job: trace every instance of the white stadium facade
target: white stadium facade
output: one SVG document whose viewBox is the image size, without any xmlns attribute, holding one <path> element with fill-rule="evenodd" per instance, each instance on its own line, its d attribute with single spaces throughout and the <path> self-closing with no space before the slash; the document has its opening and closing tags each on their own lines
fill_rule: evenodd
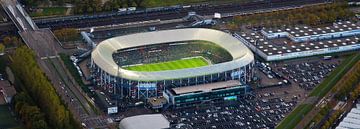
<svg viewBox="0 0 360 129">
<path fill-rule="evenodd" d="M 162 95 L 162 92 L 170 85 L 176 85 L 180 87 L 185 86 L 190 86 L 222 81 L 234 80 L 238 80 L 242 83 L 245 84 L 251 80 L 253 75 L 254 57 L 253 53 L 239 40 L 229 34 L 218 30 L 199 28 L 188 28 L 184 29 L 179 29 L 158 31 L 139 33 L 116 37 L 105 40 L 98 44 L 91 54 L 91 67 L 96 73 L 96 79 L 98 80 L 98 84 L 113 90 L 109 91 L 119 94 L 123 97 L 125 96 L 138 99 L 158 96 Z M 113 53 L 125 49 L 143 47 L 160 44 L 167 43 L 187 41 L 200 41 L 200 40 L 214 43 L 226 50 L 232 57 L 231 61 L 199 67 L 174 70 L 156 71 L 152 72 L 134 71 L 124 69 L 115 62 L 113 57 Z"/>
</svg>

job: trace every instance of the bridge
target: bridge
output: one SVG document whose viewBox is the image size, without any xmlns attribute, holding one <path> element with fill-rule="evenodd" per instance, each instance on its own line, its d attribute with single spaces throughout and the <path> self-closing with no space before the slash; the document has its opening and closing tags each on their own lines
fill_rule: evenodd
<svg viewBox="0 0 360 129">
<path fill-rule="evenodd" d="M 0 0 L 0 2 L 6 13 L 10 18 L 15 25 L 18 30 L 20 36 L 27 46 L 35 51 L 37 58 L 36 58 L 40 68 L 44 71 L 47 76 L 51 81 L 55 89 L 62 99 L 68 106 L 68 109 L 73 113 L 75 118 L 80 122 L 86 124 L 90 128 L 103 128 L 106 124 L 106 118 L 100 116 L 95 112 L 96 108 L 92 107 L 91 100 L 82 90 L 75 80 L 68 71 L 60 58 L 59 59 L 58 53 L 65 51 L 61 46 L 60 42 L 54 35 L 51 30 L 47 28 L 39 29 L 35 23 L 19 3 L 15 0 Z"/>
<path fill-rule="evenodd" d="M 23 39 L 27 46 L 35 50 L 37 55 L 41 57 L 56 56 L 56 51 L 61 49 L 62 48 L 58 45 L 59 43 L 55 36 L 53 34 L 50 29 L 39 29 L 35 23 L 27 13 L 17 1 L 13 0 L 2 0 L 1 2 L 4 9 L 7 14 L 13 22 L 19 31 L 18 32 L 22 39 Z"/>
</svg>

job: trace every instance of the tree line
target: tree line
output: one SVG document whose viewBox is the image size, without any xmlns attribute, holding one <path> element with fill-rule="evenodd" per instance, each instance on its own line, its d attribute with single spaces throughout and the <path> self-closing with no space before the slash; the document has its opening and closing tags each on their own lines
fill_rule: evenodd
<svg viewBox="0 0 360 129">
<path fill-rule="evenodd" d="M 344 98 L 348 98 L 352 101 L 358 98 L 360 94 L 360 61 L 358 61 L 352 67 L 338 82 L 334 87 L 332 90 L 333 93 L 335 93 L 335 98 L 339 100 L 343 100 Z M 319 113 L 315 115 L 311 122 L 314 122 L 315 125 L 320 123 L 324 118 L 332 109 L 335 105 L 331 102 L 326 105 L 326 106 L 322 107 Z M 325 120 L 323 124 L 319 126 L 322 129 L 327 129 L 331 127 L 332 125 L 337 119 L 344 111 L 345 110 L 336 110 Z M 360 53 L 353 56 L 358 57 L 354 60 L 359 60 L 360 56 L 359 57 Z"/>
<path fill-rule="evenodd" d="M 338 118 L 339 116 L 340 118 L 340 115 L 345 111 L 341 110 L 337 110 L 333 112 L 334 113 L 330 115 L 330 116 L 324 123 L 321 127 L 321 129 L 329 129 Z"/>
<path fill-rule="evenodd" d="M 120 8 L 133 7 L 141 7 L 145 6 L 143 5 L 145 0 L 109 0 L 103 3 L 102 0 L 50 0 L 51 3 L 58 5 L 63 5 L 66 3 L 70 3 L 74 5 L 75 6 L 74 11 L 75 14 L 92 13 L 106 11 L 112 11 L 116 10 Z M 49 3 L 49 0 L 24 0 L 24 4 L 31 7 L 37 7 L 42 4 L 47 3 Z"/>
<path fill-rule="evenodd" d="M 355 15 L 352 11 L 350 11 L 346 2 L 337 2 L 329 4 L 316 5 L 300 8 L 288 10 L 276 11 L 269 12 L 265 13 L 261 13 L 253 14 L 249 15 L 235 16 L 232 21 L 228 24 L 228 28 L 233 29 L 238 29 L 242 25 L 253 27 L 280 27 L 285 25 L 289 26 L 293 26 L 298 24 L 302 24 L 315 26 L 328 23 L 332 23 L 336 21 L 341 19 L 343 20 L 347 20 L 351 18 Z"/>
<path fill-rule="evenodd" d="M 335 97 L 338 99 L 348 98 L 354 100 L 359 97 L 360 91 L 360 87 L 358 87 L 358 86 L 360 82 L 360 61 L 358 61 L 347 74 L 345 74 L 338 84 L 334 89 L 336 91 L 338 91 Z M 360 55 L 359 53 L 358 55 Z M 358 57 L 357 59 L 359 59 Z"/>
<path fill-rule="evenodd" d="M 7 36 L 3 38 L 3 44 L 7 47 L 16 47 L 22 44 L 22 40 L 19 38 L 15 36 Z"/>
<path fill-rule="evenodd" d="M 73 2 L 76 7 L 74 11 L 77 14 L 86 13 L 90 13 L 106 11 L 116 11 L 120 8 L 133 7 L 143 7 L 143 4 L 144 0 L 109 0 L 104 3 L 103 4 L 101 0 L 73 0 Z"/>
<path fill-rule="evenodd" d="M 78 29 L 77 31 L 75 28 L 62 28 L 64 29 L 59 29 L 54 31 L 54 35 L 61 41 L 65 42 L 69 41 L 73 41 L 77 39 L 78 39 L 79 35 Z"/>
<path fill-rule="evenodd" d="M 27 96 L 20 94 L 20 97 L 16 97 L 15 102 L 16 102 L 15 107 L 20 116 L 25 123 L 33 128 L 35 123 L 41 123 L 43 127 L 47 127 L 53 129 L 73 129 L 80 128 L 79 124 L 73 117 L 71 113 L 67 110 L 65 106 L 60 99 L 52 85 L 48 79 L 39 67 L 35 59 L 35 55 L 32 50 L 31 50 L 25 46 L 21 46 L 16 49 L 14 53 L 10 57 L 12 62 L 11 67 L 18 79 L 23 85 L 22 89 L 30 95 Z M 44 118 L 48 126 L 42 122 L 32 121 L 33 118 L 27 118 L 31 116 L 36 113 L 39 118 Z M 29 108 L 30 106 L 31 110 L 25 110 L 25 108 Z M 28 100 L 24 98 L 30 99 Z M 24 103 L 29 102 L 31 103 Z"/>
<path fill-rule="evenodd" d="M 21 121 L 27 129 L 49 129 L 49 127 L 46 121 L 44 113 L 42 112 L 38 106 L 34 104 L 34 102 L 29 95 L 25 92 L 20 92 L 19 94 L 18 92 L 14 98 L 14 107 L 16 115 L 19 116 L 19 117 Z"/>
</svg>

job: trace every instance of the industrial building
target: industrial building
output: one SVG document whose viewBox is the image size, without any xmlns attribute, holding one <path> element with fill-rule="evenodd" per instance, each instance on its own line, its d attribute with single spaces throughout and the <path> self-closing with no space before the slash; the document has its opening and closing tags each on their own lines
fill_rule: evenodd
<svg viewBox="0 0 360 129">
<path fill-rule="evenodd" d="M 273 61 L 280 60 L 303 57 L 330 53 L 347 51 L 356 50 L 360 48 L 359 37 L 360 31 L 360 27 L 357 23 L 353 23 L 349 21 L 345 21 L 341 22 L 336 22 L 331 26 L 314 28 L 306 26 L 298 27 L 288 27 L 272 29 L 264 28 L 259 31 L 247 30 L 242 32 L 238 32 L 233 35 L 241 41 L 247 46 L 255 53 L 267 61 Z"/>
<path fill-rule="evenodd" d="M 360 108 L 358 107 L 352 109 L 351 110 L 346 116 L 339 124 L 336 128 L 337 129 L 355 129 L 360 128 Z"/>
</svg>

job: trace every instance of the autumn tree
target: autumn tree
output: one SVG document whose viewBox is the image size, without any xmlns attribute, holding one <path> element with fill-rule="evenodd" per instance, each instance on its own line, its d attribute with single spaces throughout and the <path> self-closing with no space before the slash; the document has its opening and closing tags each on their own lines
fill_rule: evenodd
<svg viewBox="0 0 360 129">
<path fill-rule="evenodd" d="M 74 28 L 64 28 L 62 29 L 56 30 L 54 31 L 54 35 L 61 41 L 68 42 L 66 41 L 71 41 L 75 40 L 80 36 L 78 30 L 77 30 Z"/>
<path fill-rule="evenodd" d="M 31 50 L 25 46 L 23 46 L 16 49 L 14 54 L 11 55 L 12 62 L 11 67 L 15 74 L 23 84 L 23 89 L 29 93 L 29 98 L 37 98 L 33 99 L 34 105 L 38 106 L 38 107 L 44 114 L 45 119 L 51 129 L 72 129 L 79 128 L 79 125 L 74 119 L 70 113 L 62 103 L 60 99 L 52 85 L 44 74 L 38 66 L 35 59 L 35 55 L 32 50 Z M 26 110 L 22 107 L 29 105 L 25 103 L 20 103 L 14 106 L 18 110 L 22 117 L 26 120 L 32 119 L 26 115 L 29 110 Z M 36 127 L 42 128 L 45 122 L 37 121 L 39 122 L 32 122 L 30 127 L 35 127 L 33 124 L 36 123 Z M 38 110 L 34 108 L 26 107 L 26 109 L 32 109 L 31 112 L 38 112 Z"/>
</svg>

